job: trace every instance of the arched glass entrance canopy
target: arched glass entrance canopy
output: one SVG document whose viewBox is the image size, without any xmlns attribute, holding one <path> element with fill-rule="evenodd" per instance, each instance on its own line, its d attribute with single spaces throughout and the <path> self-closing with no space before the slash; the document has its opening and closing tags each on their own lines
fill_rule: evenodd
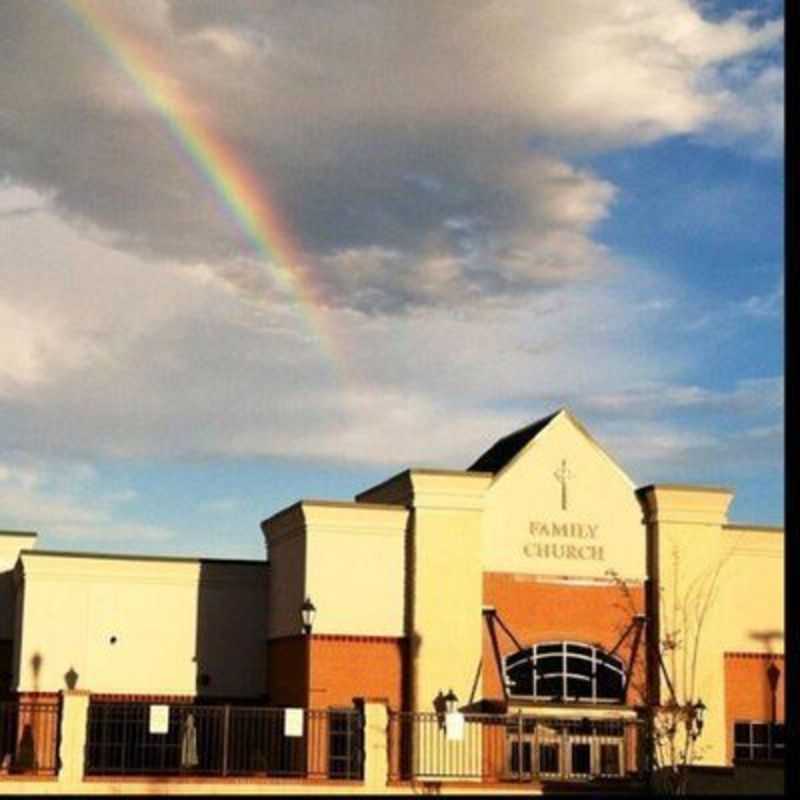
<svg viewBox="0 0 800 800">
<path fill-rule="evenodd" d="M 568 641 L 550 641 L 539 643 L 506 656 L 503 660 L 503 670 L 510 698 L 557 702 L 612 703 L 624 703 L 625 671 L 622 660 L 591 644 Z"/>
</svg>

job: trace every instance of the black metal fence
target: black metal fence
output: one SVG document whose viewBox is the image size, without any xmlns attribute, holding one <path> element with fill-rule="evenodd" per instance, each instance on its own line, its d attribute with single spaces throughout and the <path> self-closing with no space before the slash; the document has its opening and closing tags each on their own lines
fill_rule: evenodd
<svg viewBox="0 0 800 800">
<path fill-rule="evenodd" d="M 392 780 L 456 778 L 492 782 L 546 780 L 560 781 L 617 780 L 641 777 L 641 723 L 637 720 L 605 720 L 544 718 L 521 714 L 492 715 L 486 714 L 465 714 L 461 720 L 434 713 L 392 712 L 390 716 L 389 735 L 390 776 Z"/>
<path fill-rule="evenodd" d="M 12 699 L 0 701 L 0 774 L 16 774 L 55 775 L 58 770 L 58 752 L 60 721 L 60 705 L 57 700 L 45 701 L 31 701 Z"/>
<path fill-rule="evenodd" d="M 286 709 L 221 705 L 179 705 L 159 706 L 141 702 L 96 702 L 89 705 L 85 771 L 87 775 L 163 775 L 300 777 L 363 780 L 363 716 L 358 710 L 300 710 L 299 719 Z"/>
</svg>

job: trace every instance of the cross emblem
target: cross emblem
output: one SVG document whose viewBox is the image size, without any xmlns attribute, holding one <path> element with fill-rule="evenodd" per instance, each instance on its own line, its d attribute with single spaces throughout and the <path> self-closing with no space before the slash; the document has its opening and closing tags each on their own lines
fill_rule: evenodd
<svg viewBox="0 0 800 800">
<path fill-rule="evenodd" d="M 562 510 L 567 510 L 567 482 L 572 478 L 576 476 L 567 468 L 566 460 L 562 458 L 561 467 L 554 473 L 554 477 L 558 480 L 561 485 L 561 498 Z"/>
</svg>

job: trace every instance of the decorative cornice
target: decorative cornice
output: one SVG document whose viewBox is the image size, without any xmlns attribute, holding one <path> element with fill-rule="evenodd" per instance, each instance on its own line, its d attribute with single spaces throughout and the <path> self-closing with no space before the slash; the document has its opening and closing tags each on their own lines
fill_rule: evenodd
<svg viewBox="0 0 800 800">
<path fill-rule="evenodd" d="M 268 640 L 268 644 L 275 642 L 290 640 L 301 640 L 310 638 L 312 642 L 315 641 L 334 641 L 349 642 L 372 643 L 389 643 L 402 644 L 407 638 L 403 636 L 372 635 L 362 634 L 345 634 L 313 633 L 309 635 L 301 633 L 276 637 Z"/>
<path fill-rule="evenodd" d="M 185 563 L 196 564 L 250 566 L 260 567 L 268 565 L 266 560 L 229 559 L 197 557 L 163 556 L 151 555 L 102 553 L 96 552 L 64 551 L 33 549 L 25 549 L 20 551 L 20 555 L 39 557 L 51 557 L 95 560 L 161 562 L 168 563 Z"/>
<path fill-rule="evenodd" d="M 23 581 L 27 580 L 60 582 L 71 581 L 90 583 L 112 579 L 121 583 L 196 586 L 262 584 L 267 574 L 267 562 L 183 559 L 149 557 L 119 558 L 109 554 L 103 555 L 24 550 L 20 554 L 14 578 Z"/>
<path fill-rule="evenodd" d="M 396 536 L 405 532 L 408 511 L 403 507 L 389 504 L 307 500 L 301 500 L 279 512 L 261 523 L 261 528 L 270 546 L 306 533 L 329 532 L 349 532 L 361 535 L 379 535 Z"/>
<path fill-rule="evenodd" d="M 412 509 L 469 510 L 481 511 L 483 506 L 483 496 L 494 478 L 493 473 L 419 468 L 410 468 L 356 495 L 356 500 L 360 503 L 371 502 L 370 497 L 378 497 L 385 502 L 389 502 Z"/>
<path fill-rule="evenodd" d="M 601 576 L 575 576 L 535 573 L 527 573 L 511 571 L 485 570 L 482 576 L 503 576 L 520 583 L 540 583 L 569 585 L 587 588 L 606 588 L 614 586 L 617 582 L 614 578 Z M 631 586 L 639 587 L 644 585 L 645 578 L 641 576 L 635 577 L 620 576 L 618 580 L 622 581 Z"/>
<path fill-rule="evenodd" d="M 771 660 L 778 659 L 782 660 L 785 658 L 785 654 L 771 653 L 759 653 L 740 651 L 729 651 L 724 653 L 724 658 L 735 658 L 750 659 Z"/>
<path fill-rule="evenodd" d="M 756 524 L 738 523 L 729 523 L 722 526 L 724 531 L 725 530 L 748 531 L 770 533 L 777 533 L 784 534 L 785 530 L 783 526 L 776 526 Z"/>
<path fill-rule="evenodd" d="M 724 487 L 707 486 L 690 484 L 674 484 L 660 483 L 658 484 L 649 484 L 638 488 L 634 491 L 638 495 L 645 494 L 653 490 L 661 490 L 689 492 L 724 494 L 734 494 L 734 490 Z"/>
<path fill-rule="evenodd" d="M 399 644 L 405 641 L 405 637 L 388 636 L 384 635 L 350 634 L 326 634 L 312 634 L 312 639 L 327 641 L 356 642 L 365 643 L 394 643 Z"/>
</svg>

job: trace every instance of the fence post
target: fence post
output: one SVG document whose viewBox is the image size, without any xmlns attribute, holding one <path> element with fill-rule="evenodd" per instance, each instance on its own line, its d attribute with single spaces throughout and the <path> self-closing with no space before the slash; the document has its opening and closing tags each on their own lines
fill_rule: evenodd
<svg viewBox="0 0 800 800">
<path fill-rule="evenodd" d="M 222 765 L 222 775 L 226 777 L 228 770 L 229 748 L 230 726 L 230 705 L 226 704 L 223 711 L 223 742 Z"/>
<path fill-rule="evenodd" d="M 364 724 L 364 779 L 365 789 L 370 793 L 384 791 L 388 783 L 389 773 L 388 725 L 389 723 L 388 702 L 385 698 L 365 698 L 363 702 Z"/>
<path fill-rule="evenodd" d="M 64 784 L 79 784 L 83 779 L 84 775 L 88 712 L 90 692 L 86 690 L 62 690 L 59 756 L 60 766 L 58 777 L 58 782 Z"/>
</svg>

